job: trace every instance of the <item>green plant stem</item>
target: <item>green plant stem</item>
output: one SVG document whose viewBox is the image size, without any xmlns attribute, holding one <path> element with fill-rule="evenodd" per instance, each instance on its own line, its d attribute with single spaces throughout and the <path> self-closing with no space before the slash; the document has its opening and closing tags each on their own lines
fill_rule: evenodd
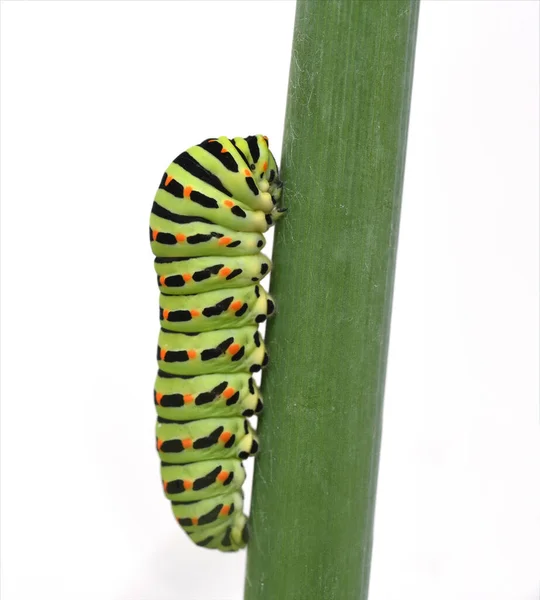
<svg viewBox="0 0 540 600">
<path fill-rule="evenodd" d="M 265 409 L 260 422 L 261 453 L 256 463 L 252 509 L 252 538 L 249 544 L 245 600 L 366 600 L 368 589 L 386 363 L 418 10 L 416 0 L 299 0 L 297 8 L 289 86 L 282 169 L 285 185 L 284 202 L 290 212 L 277 226 L 271 291 L 277 302 L 278 314 L 269 324 L 266 340 L 271 361 L 263 385 Z"/>
</svg>

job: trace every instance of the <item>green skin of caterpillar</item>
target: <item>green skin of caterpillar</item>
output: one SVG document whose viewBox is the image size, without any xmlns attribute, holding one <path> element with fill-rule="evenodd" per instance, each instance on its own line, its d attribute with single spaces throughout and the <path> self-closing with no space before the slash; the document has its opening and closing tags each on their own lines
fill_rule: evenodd
<svg viewBox="0 0 540 600">
<path fill-rule="evenodd" d="M 158 283 L 160 291 L 167 294 L 176 295 L 196 294 L 217 289 L 237 287 L 250 285 L 261 280 L 271 269 L 271 261 L 261 253 L 255 255 L 226 257 L 208 256 L 183 260 L 179 261 L 168 257 L 165 262 L 155 262 L 155 269 L 158 276 Z M 207 279 L 196 280 L 203 275 L 207 275 Z M 242 271 L 231 279 L 231 276 L 238 271 Z"/>
<path fill-rule="evenodd" d="M 245 287 L 236 288 L 229 288 L 191 295 L 178 296 L 160 295 L 160 312 L 161 326 L 172 331 L 188 333 L 192 332 L 211 331 L 221 327 L 238 327 L 264 321 L 268 315 L 269 306 L 273 311 L 273 301 L 261 286 L 250 285 Z M 188 314 L 197 316 L 187 321 Z"/>
<path fill-rule="evenodd" d="M 209 373 L 221 373 L 250 372 L 255 365 L 262 365 L 265 355 L 264 344 L 259 340 L 256 344 L 257 324 L 237 328 L 205 332 L 192 336 L 180 333 L 160 332 L 158 342 L 158 362 L 159 368 L 169 373 L 184 376 L 191 376 Z M 220 352 L 219 348 L 221 344 L 227 344 L 227 350 Z M 208 359 L 205 351 L 210 355 L 214 354 L 218 355 Z"/>
<path fill-rule="evenodd" d="M 233 373 L 225 376 L 216 374 L 194 377 L 188 379 L 163 377 L 158 376 L 155 383 L 154 400 L 158 416 L 166 420 L 181 421 L 189 421 L 219 417 L 251 416 L 262 409 L 262 400 L 258 388 L 253 381 L 249 373 Z"/>
<path fill-rule="evenodd" d="M 260 252 L 265 243 L 263 234 L 283 213 L 276 205 L 281 191 L 277 166 L 264 136 L 231 139 L 224 137 L 208 140 L 182 153 L 167 169 L 155 198 L 150 221 L 150 237 L 160 293 L 160 331 L 157 355 L 159 370 L 155 385 L 154 400 L 157 413 L 156 446 L 162 462 L 161 475 L 165 495 L 172 502 L 174 517 L 195 543 L 203 547 L 235 552 L 247 543 L 247 519 L 242 510 L 243 500 L 241 487 L 246 477 L 241 461 L 257 452 L 258 440 L 246 417 L 262 411 L 262 399 L 251 375 L 266 364 L 267 355 L 257 326 L 273 313 L 274 303 L 258 282 L 271 271 L 271 261 Z"/>
</svg>

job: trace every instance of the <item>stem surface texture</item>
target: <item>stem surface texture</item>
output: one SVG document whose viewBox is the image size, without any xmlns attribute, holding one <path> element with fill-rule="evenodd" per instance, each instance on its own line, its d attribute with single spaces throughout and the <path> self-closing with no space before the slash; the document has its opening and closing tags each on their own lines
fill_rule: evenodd
<svg viewBox="0 0 540 600">
<path fill-rule="evenodd" d="M 290 212 L 277 226 L 271 289 L 279 312 L 269 323 L 266 340 L 271 361 L 263 383 L 265 409 L 259 425 L 261 452 L 256 462 L 245 600 L 366 600 L 368 590 L 386 362 L 418 12 L 416 0 L 298 0 L 290 74 L 281 177 L 285 183 L 283 204 Z"/>
</svg>

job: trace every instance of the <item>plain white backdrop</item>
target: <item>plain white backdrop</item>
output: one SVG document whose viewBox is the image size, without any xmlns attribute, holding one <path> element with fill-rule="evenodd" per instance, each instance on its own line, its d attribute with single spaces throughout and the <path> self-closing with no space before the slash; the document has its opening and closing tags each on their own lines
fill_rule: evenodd
<svg viewBox="0 0 540 600">
<path fill-rule="evenodd" d="M 195 548 L 176 526 L 162 493 L 154 445 L 152 387 L 155 374 L 158 296 L 148 239 L 148 214 L 163 169 L 178 152 L 208 136 L 264 133 L 280 155 L 295 2 L 124 2 L 5 2 L 1 4 L 2 390 L 1 426 L 2 600 L 241 600 L 246 553 L 226 555 Z M 537 600 L 540 596 L 540 444 L 538 423 L 539 3 L 532 2 L 426 0 L 421 7 L 386 395 L 370 600 Z"/>
</svg>

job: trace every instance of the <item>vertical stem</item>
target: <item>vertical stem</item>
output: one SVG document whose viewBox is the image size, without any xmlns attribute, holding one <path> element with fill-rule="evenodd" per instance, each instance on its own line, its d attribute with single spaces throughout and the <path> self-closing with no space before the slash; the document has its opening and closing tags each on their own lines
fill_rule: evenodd
<svg viewBox="0 0 540 600">
<path fill-rule="evenodd" d="M 260 421 L 261 452 L 256 464 L 252 510 L 252 537 L 249 545 L 245 600 L 366 600 L 368 589 L 386 361 L 418 11 L 417 0 L 298 0 L 287 106 L 282 176 L 285 183 L 284 203 L 290 211 L 276 229 L 272 291 L 277 301 L 278 314 L 269 324 L 266 340 L 271 362 L 264 379 L 265 410 Z"/>
</svg>

